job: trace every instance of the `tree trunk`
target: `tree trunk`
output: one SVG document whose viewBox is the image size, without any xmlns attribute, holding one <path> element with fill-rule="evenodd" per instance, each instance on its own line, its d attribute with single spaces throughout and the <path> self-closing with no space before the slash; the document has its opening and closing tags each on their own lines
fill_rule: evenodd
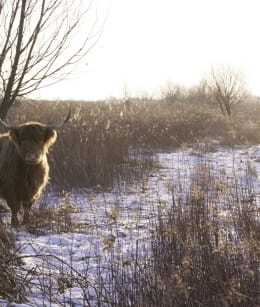
<svg viewBox="0 0 260 307">
<path fill-rule="evenodd" d="M 9 109 L 13 103 L 13 99 L 11 99 L 10 95 L 5 94 L 0 107 L 0 118 L 3 119 L 5 118 L 7 114 Z"/>
</svg>

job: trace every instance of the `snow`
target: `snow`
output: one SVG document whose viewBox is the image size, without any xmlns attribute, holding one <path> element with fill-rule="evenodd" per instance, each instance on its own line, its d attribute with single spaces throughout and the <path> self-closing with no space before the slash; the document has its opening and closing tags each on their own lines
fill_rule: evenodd
<svg viewBox="0 0 260 307">
<path fill-rule="evenodd" d="M 104 281 L 109 280 L 109 266 L 112 260 L 127 264 L 131 263 L 138 242 L 139 250 L 145 253 L 149 250 L 151 233 L 153 232 L 157 219 L 158 210 L 167 214 L 167 208 L 175 201 L 181 201 L 185 204 L 186 194 L 197 174 L 196 170 L 201 162 L 209 164 L 213 173 L 217 177 L 219 173 L 224 174 L 225 181 L 221 183 L 229 187 L 232 194 L 232 187 L 231 182 L 237 181 L 240 186 L 246 185 L 251 187 L 249 198 L 254 196 L 258 206 L 260 202 L 260 146 L 255 146 L 250 148 L 240 148 L 233 150 L 225 148 L 220 148 L 212 153 L 198 153 L 189 148 L 169 153 L 157 153 L 154 158 L 159 162 L 160 167 L 151 172 L 145 181 L 138 184 L 134 183 L 127 187 L 123 184 L 119 184 L 117 189 L 109 192 L 88 191 L 83 193 L 73 193 L 67 196 L 67 205 L 71 206 L 71 215 L 74 222 L 82 227 L 76 227 L 74 232 L 48 233 L 40 235 L 32 234 L 24 230 L 14 231 L 17 239 L 17 246 L 24 263 L 25 271 L 31 270 L 35 272 L 30 281 L 30 290 L 25 294 L 29 301 L 23 304 L 13 303 L 8 306 L 26 307 L 31 306 L 77 306 L 84 306 L 85 302 L 94 306 L 97 295 L 97 279 L 102 277 Z M 55 208 L 63 202 L 58 196 L 49 193 L 43 197 L 49 206 Z M 0 306 L 8 305 L 6 300 L 0 300 Z M 68 276 L 73 276 L 74 281 L 68 280 Z M 226 214 L 224 208 L 222 214 Z"/>
</svg>

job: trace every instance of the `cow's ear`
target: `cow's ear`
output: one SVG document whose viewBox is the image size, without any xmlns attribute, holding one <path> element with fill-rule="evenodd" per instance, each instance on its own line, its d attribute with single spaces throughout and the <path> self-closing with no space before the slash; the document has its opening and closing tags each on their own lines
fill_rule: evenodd
<svg viewBox="0 0 260 307">
<path fill-rule="evenodd" d="M 44 140 L 45 146 L 49 147 L 56 141 L 57 135 L 56 131 L 53 129 L 49 127 L 46 127 L 45 136 Z"/>
<path fill-rule="evenodd" d="M 19 137 L 19 129 L 15 128 L 14 128 L 10 130 L 9 133 L 9 137 L 11 141 L 15 144 L 19 145 L 20 142 Z"/>
</svg>

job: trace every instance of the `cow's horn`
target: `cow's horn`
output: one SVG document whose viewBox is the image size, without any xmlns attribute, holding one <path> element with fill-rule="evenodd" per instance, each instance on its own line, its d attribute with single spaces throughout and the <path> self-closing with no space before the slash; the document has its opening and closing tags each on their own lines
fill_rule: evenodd
<svg viewBox="0 0 260 307">
<path fill-rule="evenodd" d="M 0 125 L 5 128 L 8 129 L 13 129 L 17 127 L 18 126 L 12 125 L 10 125 L 8 124 L 0 118 Z"/>
<path fill-rule="evenodd" d="M 62 123 L 52 124 L 48 125 L 48 127 L 53 128 L 55 129 L 60 128 L 67 123 L 71 115 L 71 109 L 70 109 L 68 114 L 66 118 Z"/>
</svg>

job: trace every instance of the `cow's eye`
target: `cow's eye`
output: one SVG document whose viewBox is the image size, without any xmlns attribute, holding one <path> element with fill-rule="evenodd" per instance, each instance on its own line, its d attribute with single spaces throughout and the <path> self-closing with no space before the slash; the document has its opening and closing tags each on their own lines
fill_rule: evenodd
<svg viewBox="0 0 260 307">
<path fill-rule="evenodd" d="M 24 146 L 28 143 L 24 140 L 21 140 L 20 138 L 20 142 L 21 146 Z"/>
</svg>

